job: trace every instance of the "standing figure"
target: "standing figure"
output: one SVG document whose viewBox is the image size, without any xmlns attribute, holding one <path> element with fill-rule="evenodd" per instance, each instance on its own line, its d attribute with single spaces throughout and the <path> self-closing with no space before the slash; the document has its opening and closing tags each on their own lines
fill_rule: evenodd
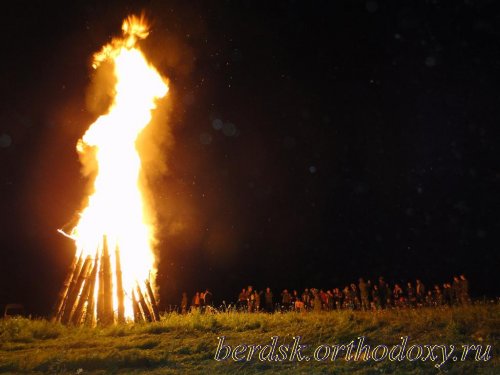
<svg viewBox="0 0 500 375">
<path fill-rule="evenodd" d="M 209 291 L 211 290 L 207 289 L 206 290 L 204 294 L 204 305 L 207 306 L 212 306 L 213 304 L 213 294 Z"/>
<path fill-rule="evenodd" d="M 381 309 L 380 296 L 379 289 L 377 284 L 375 284 L 373 285 L 372 294 L 372 308 L 373 310 L 377 310 Z"/>
<path fill-rule="evenodd" d="M 291 301 L 291 297 L 287 289 L 284 289 L 281 295 L 282 299 L 282 305 L 284 310 L 287 311 L 290 309 Z"/>
<path fill-rule="evenodd" d="M 454 305 L 458 305 L 460 302 L 460 300 L 462 292 L 461 290 L 462 284 L 459 278 L 460 277 L 454 276 L 453 279 L 452 289 L 453 303 Z"/>
<path fill-rule="evenodd" d="M 416 290 L 415 288 L 416 293 L 417 303 L 422 304 L 424 304 L 426 299 L 426 292 L 425 285 L 420 281 L 422 280 L 418 279 L 416 281 Z"/>
<path fill-rule="evenodd" d="M 327 296 L 327 309 L 328 311 L 332 311 L 334 308 L 334 298 L 333 294 L 331 290 L 329 290 L 326 292 Z"/>
<path fill-rule="evenodd" d="M 448 306 L 451 306 L 452 302 L 452 295 L 451 286 L 449 283 L 445 283 L 441 286 L 443 287 L 442 291 L 443 297 L 443 303 Z"/>
<path fill-rule="evenodd" d="M 385 308 L 387 300 L 387 285 L 383 277 L 381 275 L 379 278 L 378 290 L 379 302 L 380 306 L 382 309 Z"/>
<path fill-rule="evenodd" d="M 186 292 L 184 292 L 182 293 L 181 306 L 181 312 L 182 314 L 186 314 L 187 313 L 188 303 L 188 297 Z"/>
<path fill-rule="evenodd" d="M 317 289 L 313 289 L 314 302 L 313 303 L 313 309 L 316 313 L 317 312 L 321 311 L 322 305 L 321 297 L 319 292 Z"/>
<path fill-rule="evenodd" d="M 253 287 L 250 285 L 249 285 L 246 292 L 247 300 L 247 304 L 248 312 L 253 312 L 255 308 L 255 296 L 253 291 Z"/>
<path fill-rule="evenodd" d="M 394 303 L 397 308 L 402 307 L 404 304 L 404 300 L 403 291 L 401 287 L 396 283 L 392 292 L 393 296 Z"/>
<path fill-rule="evenodd" d="M 365 282 L 363 278 L 361 278 L 360 277 L 358 286 L 359 288 L 361 300 L 361 306 L 364 311 L 367 311 L 369 308 L 369 297 L 368 286 Z"/>
<path fill-rule="evenodd" d="M 273 300 L 273 294 L 268 286 L 266 289 L 266 291 L 264 294 L 264 301 L 265 311 L 269 313 L 272 313 L 274 309 Z"/>
<path fill-rule="evenodd" d="M 255 289 L 254 296 L 254 311 L 258 312 L 260 309 L 260 305 L 261 301 L 259 292 L 256 290 Z"/>
<path fill-rule="evenodd" d="M 415 307 L 416 305 L 416 296 L 414 287 L 413 287 L 411 282 L 408 282 L 407 285 L 407 304 L 412 307 Z"/>
<path fill-rule="evenodd" d="M 351 283 L 350 288 L 350 293 L 351 299 L 353 303 L 353 308 L 355 309 L 359 309 L 361 305 L 359 296 L 358 295 L 358 290 L 355 284 L 353 283 Z"/>
<path fill-rule="evenodd" d="M 460 299 L 462 304 L 467 305 L 471 303 L 469 292 L 469 283 L 464 274 L 461 274 L 460 277 L 461 282 L 460 293 Z"/>
<path fill-rule="evenodd" d="M 191 308 L 193 310 L 198 310 L 200 306 L 200 293 L 198 292 L 196 292 L 192 299 Z"/>
<path fill-rule="evenodd" d="M 247 289 L 243 288 L 238 297 L 238 308 L 239 310 L 248 309 L 247 294 L 246 290 Z"/>
<path fill-rule="evenodd" d="M 335 309 L 340 310 L 342 309 L 342 302 L 343 304 L 342 297 L 342 293 L 341 293 L 339 288 L 335 288 L 333 292 L 334 298 Z"/>
<path fill-rule="evenodd" d="M 442 294 L 441 290 L 438 285 L 434 285 L 434 300 L 436 305 L 438 306 L 442 306 L 444 302 L 443 294 Z"/>
</svg>

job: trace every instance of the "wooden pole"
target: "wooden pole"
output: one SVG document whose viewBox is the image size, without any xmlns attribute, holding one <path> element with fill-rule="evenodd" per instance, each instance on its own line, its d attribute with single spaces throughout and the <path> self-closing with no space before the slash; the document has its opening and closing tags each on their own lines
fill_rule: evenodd
<svg viewBox="0 0 500 375">
<path fill-rule="evenodd" d="M 81 257 L 81 254 L 79 257 L 77 256 L 74 257 L 70 266 L 69 271 L 66 276 L 64 283 L 58 295 L 58 299 L 55 306 L 53 310 L 52 321 L 60 320 L 60 315 L 64 306 L 64 302 L 66 301 L 67 294 L 73 277 L 74 277 L 75 270 L 77 263 Z"/>
<path fill-rule="evenodd" d="M 63 288 L 63 294 L 62 292 L 57 314 L 54 319 L 60 322 L 66 308 L 68 296 L 70 295 L 73 288 L 75 284 L 79 273 L 83 264 L 83 256 L 81 253 L 80 256 L 75 258 L 71 266 L 71 269 L 67 276 L 66 280 L 67 284 Z"/>
<path fill-rule="evenodd" d="M 104 319 L 104 286 L 103 282 L 104 278 L 104 269 L 103 262 L 102 249 L 99 255 L 99 267 L 98 288 L 97 311 L 97 321 L 98 323 L 102 323 Z"/>
<path fill-rule="evenodd" d="M 150 311 L 145 300 L 142 292 L 139 285 L 137 285 L 137 295 L 139 304 L 143 312 L 144 317 L 146 321 L 151 322 L 152 320 L 152 316 Z"/>
<path fill-rule="evenodd" d="M 117 299 L 118 303 L 117 316 L 118 323 L 125 323 L 124 308 L 124 294 L 122 276 L 121 264 L 119 246 L 118 248 L 118 244 L 115 250 L 116 272 Z"/>
<path fill-rule="evenodd" d="M 75 308 L 75 303 L 80 293 L 82 285 L 85 279 L 89 267 L 91 263 L 91 259 L 90 256 L 87 256 L 80 271 L 75 283 L 69 295 L 68 296 L 64 312 L 61 318 L 61 322 L 66 323 L 70 321 L 72 314 Z"/>
<path fill-rule="evenodd" d="M 157 306 L 156 300 L 154 296 L 152 288 L 149 280 L 146 280 L 145 284 L 146 286 L 146 290 L 148 294 L 153 313 L 154 321 L 158 321 L 160 320 L 159 313 L 158 304 Z"/>
<path fill-rule="evenodd" d="M 94 260 L 92 269 L 89 267 L 87 274 L 84 279 L 84 283 L 83 288 L 81 293 L 75 310 L 71 319 L 73 324 L 79 325 L 82 319 L 83 314 L 85 305 L 86 303 L 88 307 L 89 301 L 92 297 L 90 293 L 93 285 L 93 280 L 96 276 L 97 272 L 97 265 Z"/>
<path fill-rule="evenodd" d="M 97 282 L 99 265 L 100 266 L 98 254 L 99 254 L 99 249 L 98 249 L 95 256 L 93 272 L 90 279 L 90 288 L 89 292 L 88 301 L 85 312 L 85 325 L 93 326 L 96 318 L 95 313 L 95 305 L 96 305 L 94 296 L 95 294 L 95 286 Z"/>
<path fill-rule="evenodd" d="M 140 321 L 144 320 L 138 303 L 135 294 L 135 293 L 132 289 L 132 299 L 134 318 L 134 322 L 140 322 Z"/>
<path fill-rule="evenodd" d="M 103 302 L 104 310 L 104 315 L 103 324 L 110 324 L 114 322 L 113 303 L 112 278 L 112 275 L 110 258 L 106 236 L 104 236 L 103 241 L 103 255 L 102 259 L 103 265 L 103 282 L 104 304 Z"/>
</svg>

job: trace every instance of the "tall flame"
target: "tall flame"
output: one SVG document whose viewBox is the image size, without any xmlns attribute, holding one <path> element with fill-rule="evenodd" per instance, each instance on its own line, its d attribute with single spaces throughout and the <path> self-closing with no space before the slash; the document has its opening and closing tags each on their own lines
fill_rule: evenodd
<svg viewBox="0 0 500 375">
<path fill-rule="evenodd" d="M 97 68 L 103 62 L 112 62 L 115 78 L 114 97 L 107 113 L 99 117 L 88 129 L 77 145 L 78 152 L 82 154 L 90 153 L 94 155 L 98 169 L 93 185 L 93 191 L 88 200 L 88 205 L 81 213 L 79 222 L 70 235 L 75 241 L 78 254 L 92 257 L 94 266 L 99 270 L 99 263 L 107 243 L 112 274 L 113 310 L 116 315 L 120 298 L 119 291 L 119 271 L 117 264 L 121 265 L 121 281 L 123 289 L 124 309 L 125 318 L 133 318 L 133 295 L 139 293 L 137 288 L 144 288 L 144 282 L 149 281 L 154 287 L 155 269 L 155 257 L 152 249 L 153 229 L 146 215 L 143 197 L 139 183 L 139 177 L 141 169 L 141 159 L 136 147 L 136 141 L 142 130 L 150 123 L 157 100 L 165 96 L 169 90 L 166 81 L 147 60 L 135 43 L 148 36 L 148 27 L 143 18 L 132 17 L 125 20 L 122 27 L 123 38 L 115 39 L 94 56 L 93 68 Z M 98 309 L 98 284 L 104 282 L 100 276 L 94 289 L 94 303 L 89 308 Z"/>
</svg>

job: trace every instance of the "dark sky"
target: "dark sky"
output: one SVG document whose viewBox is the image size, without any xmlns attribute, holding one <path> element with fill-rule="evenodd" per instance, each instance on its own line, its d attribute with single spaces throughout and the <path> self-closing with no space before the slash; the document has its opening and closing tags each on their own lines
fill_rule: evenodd
<svg viewBox="0 0 500 375">
<path fill-rule="evenodd" d="M 73 244 L 55 231 L 71 222 L 84 199 L 87 183 L 81 176 L 75 144 L 95 117 L 86 99 L 91 79 L 90 56 L 120 32 L 121 21 L 130 13 L 144 11 L 153 24 L 153 31 L 142 47 L 161 72 L 171 79 L 171 113 L 168 124 L 174 143 L 163 150 L 169 172 L 150 177 L 159 216 L 160 285 L 163 306 L 177 303 L 181 292 L 211 287 L 217 299 L 232 299 L 240 288 L 250 283 L 260 289 L 268 285 L 275 289 L 343 286 L 361 276 L 372 278 L 382 275 L 392 282 L 420 277 L 428 284 L 445 281 L 458 272 L 469 276 L 473 294 L 498 295 L 500 155 L 497 148 L 500 119 L 500 15 L 494 1 L 343 1 L 308 2 L 292 1 L 266 2 L 242 1 L 201 2 L 155 1 L 141 3 L 68 1 L 65 6 L 40 2 L 20 2 L 2 6 L 2 52 L 0 75 L 0 303 L 20 302 L 39 315 L 50 311 L 73 255 Z"/>
</svg>

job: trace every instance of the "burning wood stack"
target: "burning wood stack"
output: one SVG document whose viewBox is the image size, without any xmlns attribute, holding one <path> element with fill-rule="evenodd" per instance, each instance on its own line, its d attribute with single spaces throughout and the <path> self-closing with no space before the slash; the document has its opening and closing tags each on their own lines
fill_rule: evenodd
<svg viewBox="0 0 500 375">
<path fill-rule="evenodd" d="M 104 325 L 129 321 L 157 321 L 159 317 L 155 288 L 156 258 L 152 247 L 154 242 L 153 207 L 146 207 L 144 185 L 141 181 L 141 156 L 137 141 L 142 132 L 151 122 L 158 103 L 168 92 L 167 81 L 146 58 L 137 43 L 148 36 L 149 28 L 144 18 L 131 15 L 125 19 L 122 26 L 123 36 L 113 39 L 94 55 L 92 67 L 96 70 L 105 62 L 114 68 L 104 70 L 102 74 L 111 74 L 108 81 L 113 83 L 113 96 L 108 109 L 91 124 L 77 144 L 76 148 L 87 176 L 93 175 L 92 187 L 85 206 L 79 213 L 78 223 L 67 236 L 75 241 L 76 254 L 54 310 L 54 320 L 67 324 Z M 105 86 L 102 91 L 108 93 L 109 88 Z"/>
<path fill-rule="evenodd" d="M 143 285 L 136 283 L 136 287 L 131 291 L 131 295 L 127 295 L 123 288 L 122 272 L 120 261 L 120 251 L 116 247 L 115 254 L 115 280 L 113 280 L 112 266 L 106 236 L 104 236 L 102 250 L 96 252 L 95 257 L 87 256 L 85 258 L 81 255 L 74 258 L 54 310 L 53 320 L 68 324 L 80 325 L 84 324 L 92 326 L 97 324 L 108 325 L 115 323 L 122 323 L 126 322 L 125 309 L 125 298 L 132 299 L 133 313 L 133 321 L 159 321 L 159 311 L 156 299 L 150 281 L 146 280 Z"/>
</svg>

